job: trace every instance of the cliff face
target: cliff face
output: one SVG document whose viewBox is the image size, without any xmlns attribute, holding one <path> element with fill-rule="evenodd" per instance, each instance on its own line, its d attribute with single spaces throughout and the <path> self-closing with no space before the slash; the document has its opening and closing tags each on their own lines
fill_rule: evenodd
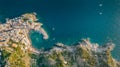
<svg viewBox="0 0 120 67">
<path fill-rule="evenodd" d="M 60 44 L 56 46 L 58 47 L 55 47 L 49 51 L 43 52 L 39 55 L 39 57 L 38 62 L 37 62 L 40 67 L 120 67 L 120 63 L 114 59 L 111 55 L 111 50 L 113 49 L 113 45 L 115 44 L 110 43 L 106 44 L 103 48 L 103 46 L 99 46 L 96 44 L 92 44 L 89 42 L 90 41 L 86 39 L 81 42 L 82 43 L 77 43 L 77 45 L 75 46 L 65 46 L 59 43 Z"/>
</svg>

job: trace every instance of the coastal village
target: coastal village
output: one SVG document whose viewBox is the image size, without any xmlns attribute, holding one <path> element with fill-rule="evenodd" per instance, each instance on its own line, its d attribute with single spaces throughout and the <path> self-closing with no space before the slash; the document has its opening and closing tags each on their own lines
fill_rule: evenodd
<svg viewBox="0 0 120 67">
<path fill-rule="evenodd" d="M 27 13 L 29 14 L 25 14 L 19 17 L 18 17 L 11 19 L 6 19 L 6 23 L 2 24 L 0 24 L 0 47 L 5 46 L 9 46 L 9 44 L 6 44 L 10 41 L 19 42 L 25 44 L 25 47 L 23 48 L 24 50 L 28 49 L 28 50 L 36 52 L 31 46 L 31 42 L 29 38 L 29 32 L 32 30 L 34 30 L 38 32 L 43 35 L 43 39 L 48 39 L 49 38 L 45 30 L 41 27 L 43 24 L 39 22 L 37 22 L 38 19 L 36 17 L 36 13 L 29 13 L 31 14 Z M 15 43 L 14 42 L 11 46 L 14 47 L 16 47 L 19 46 Z"/>
<path fill-rule="evenodd" d="M 29 36 L 30 32 L 30 31 L 34 30 L 34 31 L 38 32 L 43 35 L 43 39 L 45 39 L 45 40 L 49 38 L 48 34 L 47 33 L 42 27 L 43 24 L 39 22 L 38 21 L 37 17 L 35 16 L 38 14 L 34 13 L 25 13 L 27 14 L 23 14 L 22 16 L 11 19 L 7 18 L 6 21 L 6 23 L 0 24 L 0 67 L 5 65 L 3 64 L 6 63 L 5 66 L 6 67 L 17 67 L 13 65 L 16 65 L 15 61 L 16 62 L 18 60 L 20 61 L 18 62 L 22 62 L 20 63 L 17 63 L 23 67 L 26 66 L 26 67 L 28 66 L 29 67 L 30 65 L 30 58 L 28 54 L 33 54 L 31 53 L 37 54 L 41 53 L 36 49 L 32 47 L 32 43 Z M 28 63 L 22 63 L 23 62 L 26 62 L 24 61 L 28 61 Z M 21 61 L 18 59 L 21 57 Z M 3 59 L 5 60 L 6 58 L 6 61 L 3 61 Z M 16 58 L 17 57 L 19 58 Z M 22 59 L 23 58 L 25 59 Z"/>
</svg>

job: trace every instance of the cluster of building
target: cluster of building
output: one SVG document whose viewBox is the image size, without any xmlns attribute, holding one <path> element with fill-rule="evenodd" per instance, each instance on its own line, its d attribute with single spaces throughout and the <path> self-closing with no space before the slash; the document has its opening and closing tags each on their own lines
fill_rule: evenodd
<svg viewBox="0 0 120 67">
<path fill-rule="evenodd" d="M 40 23 L 35 21 L 36 17 L 35 18 L 35 14 L 26 14 L 22 15 L 21 17 L 19 17 L 12 19 L 6 19 L 6 23 L 4 24 L 0 24 L 0 46 L 5 46 L 6 45 L 7 47 L 7 43 L 10 39 L 16 42 L 20 42 L 25 44 L 26 46 L 26 48 L 30 46 L 31 46 L 31 41 L 29 39 L 29 34 L 30 30 L 34 30 L 41 33 L 42 34 L 44 39 L 48 39 L 48 36 L 45 30 L 41 27 L 43 25 Z"/>
</svg>

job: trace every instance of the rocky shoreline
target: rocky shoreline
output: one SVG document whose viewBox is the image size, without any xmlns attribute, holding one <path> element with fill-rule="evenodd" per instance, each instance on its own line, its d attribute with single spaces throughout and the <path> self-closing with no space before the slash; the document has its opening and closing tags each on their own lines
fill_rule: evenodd
<svg viewBox="0 0 120 67">
<path fill-rule="evenodd" d="M 89 39 L 82 39 L 82 41 L 75 44 L 76 45 L 70 46 L 65 45 L 62 43 L 56 43 L 54 47 L 46 51 L 46 50 L 43 49 L 37 50 L 34 48 L 33 48 L 30 40 L 28 36 L 30 31 L 30 30 L 34 30 L 42 34 L 43 35 L 43 39 L 48 39 L 49 37 L 46 31 L 41 27 L 43 24 L 39 22 L 37 22 L 36 13 L 26 13 L 28 14 L 23 14 L 22 16 L 11 19 L 6 19 L 6 23 L 4 24 L 0 24 L 0 67 L 120 67 L 120 62 L 116 60 L 112 57 L 111 52 L 114 48 L 115 45 L 112 43 L 108 43 L 103 46 L 99 46 L 99 44 L 95 43 L 91 43 Z"/>
<path fill-rule="evenodd" d="M 114 44 L 112 43 L 108 43 L 103 46 L 99 46 L 99 45 L 95 43 L 91 43 L 89 39 L 84 39 L 80 42 L 76 43 L 76 45 L 71 46 L 67 46 L 61 43 L 57 43 L 53 48 L 47 51 L 41 51 L 38 62 L 38 65 L 41 67 L 120 67 L 120 62 L 115 60 L 111 55 L 111 51 L 113 50 L 114 46 Z"/>
</svg>

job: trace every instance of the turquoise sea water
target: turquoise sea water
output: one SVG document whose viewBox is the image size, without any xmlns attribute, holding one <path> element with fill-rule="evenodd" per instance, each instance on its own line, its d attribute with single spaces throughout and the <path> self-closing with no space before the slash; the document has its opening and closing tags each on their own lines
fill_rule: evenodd
<svg viewBox="0 0 120 67">
<path fill-rule="evenodd" d="M 71 45 L 76 42 L 80 41 L 81 38 L 87 38 L 87 37 L 91 38 L 91 41 L 97 43 L 98 43 L 101 45 L 105 44 L 106 42 L 113 41 L 116 45 L 116 46 L 112 53 L 115 58 L 120 59 L 120 50 L 119 52 L 120 46 L 120 31 L 119 26 L 120 28 L 119 11 L 120 5 L 118 5 L 120 2 L 115 0 L 103 0 L 105 1 L 99 0 L 33 0 L 27 0 L 23 1 L 19 0 L 18 1 L 14 0 L 2 0 L 4 1 L 0 1 L 0 17 L 1 21 L 5 20 L 3 19 L 9 17 L 9 18 L 13 18 L 22 14 L 32 12 L 36 12 L 38 15 L 39 21 L 43 23 L 44 24 L 43 27 L 48 33 L 50 37 L 48 40 L 44 40 L 42 39 L 42 35 L 36 32 L 32 31 L 31 30 L 30 37 L 31 39 L 34 47 L 38 49 L 43 48 L 50 48 L 57 42 L 62 42 L 66 44 L 67 45 Z M 103 4 L 103 6 L 99 6 L 99 4 Z M 101 13 L 103 14 L 100 14 Z"/>
</svg>

